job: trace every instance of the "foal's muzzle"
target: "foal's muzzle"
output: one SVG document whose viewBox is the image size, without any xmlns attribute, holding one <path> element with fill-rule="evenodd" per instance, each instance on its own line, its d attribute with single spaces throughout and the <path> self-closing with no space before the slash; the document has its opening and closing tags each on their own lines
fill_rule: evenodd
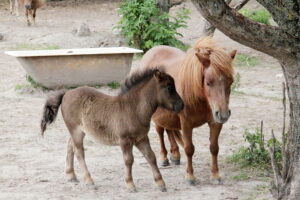
<svg viewBox="0 0 300 200">
<path fill-rule="evenodd" d="M 232 111 L 228 110 L 224 112 L 218 111 L 220 110 L 216 110 L 214 111 L 213 112 L 213 116 L 214 120 L 216 123 L 220 123 L 222 124 L 224 123 L 230 118 L 231 112 Z"/>
<path fill-rule="evenodd" d="M 173 107 L 174 112 L 178 113 L 184 108 L 184 104 L 183 101 L 179 101 L 175 103 Z"/>
</svg>

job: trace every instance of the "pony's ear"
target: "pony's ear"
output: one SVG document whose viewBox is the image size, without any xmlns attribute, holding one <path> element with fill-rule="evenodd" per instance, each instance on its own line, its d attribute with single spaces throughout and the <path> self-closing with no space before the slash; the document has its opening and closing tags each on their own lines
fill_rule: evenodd
<svg viewBox="0 0 300 200">
<path fill-rule="evenodd" d="M 205 67 L 209 67 L 210 64 L 209 55 L 204 55 L 198 52 L 195 53 L 195 54 L 199 60 L 203 65 Z"/>
<path fill-rule="evenodd" d="M 237 52 L 237 50 L 232 50 L 230 53 L 231 58 L 234 59 Z"/>
<path fill-rule="evenodd" d="M 154 75 L 154 76 L 159 82 L 163 80 L 163 76 L 161 72 L 159 70 L 155 70 Z"/>
</svg>

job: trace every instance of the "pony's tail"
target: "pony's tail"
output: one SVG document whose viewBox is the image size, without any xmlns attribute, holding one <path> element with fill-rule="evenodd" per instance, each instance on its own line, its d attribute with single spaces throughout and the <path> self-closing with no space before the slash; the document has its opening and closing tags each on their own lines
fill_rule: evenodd
<svg viewBox="0 0 300 200">
<path fill-rule="evenodd" d="M 64 95 L 65 95 L 66 91 L 60 91 L 56 93 L 49 97 L 48 98 L 44 106 L 44 108 L 41 122 L 40 127 L 41 125 L 41 135 L 43 136 L 47 126 L 54 122 L 54 121 L 56 117 L 60 106 Z"/>
<path fill-rule="evenodd" d="M 182 135 L 180 131 L 176 130 L 173 131 L 173 132 L 175 139 L 177 142 L 178 143 L 179 143 L 181 147 L 185 147 L 184 146 Z"/>
</svg>

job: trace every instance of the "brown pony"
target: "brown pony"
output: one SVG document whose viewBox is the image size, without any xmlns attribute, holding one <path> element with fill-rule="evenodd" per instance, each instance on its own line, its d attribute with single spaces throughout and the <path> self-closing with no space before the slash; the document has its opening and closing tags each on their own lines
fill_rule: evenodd
<svg viewBox="0 0 300 200">
<path fill-rule="evenodd" d="M 83 141 L 85 135 L 89 135 L 97 142 L 109 145 L 120 145 L 122 150 L 126 168 L 126 174 L 125 179 L 127 186 L 130 191 L 135 191 L 135 187 L 132 176 L 132 166 L 134 158 L 132 153 L 133 145 L 138 148 L 151 166 L 155 182 L 161 191 L 166 191 L 165 184 L 157 165 L 155 155 L 151 148 L 147 134 L 149 130 L 152 115 L 159 106 L 177 113 L 183 109 L 183 102 L 176 91 L 173 78 L 166 74 L 155 69 L 148 69 L 140 73 L 134 73 L 128 78 L 122 86 L 121 94 L 117 96 L 108 96 L 90 87 L 81 87 L 65 92 L 60 92 L 54 96 L 49 98 L 45 105 L 41 124 L 42 136 L 48 125 L 52 123 L 57 115 L 59 107 L 61 104 L 62 115 L 70 134 L 70 138 L 68 144 L 66 162 L 66 172 L 68 181 L 77 181 L 74 169 L 74 152 L 83 171 L 85 184 L 94 185 L 94 181 L 92 179 L 85 163 Z"/>
<path fill-rule="evenodd" d="M 207 37 L 198 40 L 194 46 L 185 53 L 179 49 L 165 46 L 160 46 L 150 49 L 143 57 L 141 63 L 142 69 L 157 66 L 164 66 L 164 70 L 172 76 L 175 80 L 176 87 L 185 104 L 184 110 L 178 114 L 159 107 L 152 118 L 156 125 L 156 129 L 159 135 L 161 147 L 160 159 L 163 165 L 168 165 L 167 151 L 164 142 L 164 131 L 166 129 L 171 146 L 171 160 L 176 164 L 180 164 L 180 155 L 178 146 L 176 140 L 183 145 L 187 158 L 186 180 L 191 184 L 195 184 L 195 179 L 192 164 L 192 157 L 194 153 L 194 146 L 192 140 L 192 129 L 208 123 L 210 130 L 210 151 L 212 155 L 211 178 L 214 182 L 220 182 L 219 172 L 217 158 L 219 149 L 218 142 L 218 138 L 223 124 L 227 121 L 231 114 L 228 107 L 230 92 L 230 88 L 233 81 L 233 71 L 232 62 L 236 53 L 236 49 L 229 54 L 215 44 L 212 38 Z M 179 130 L 182 130 L 182 136 Z"/>
<path fill-rule="evenodd" d="M 25 7 L 25 13 L 27 20 L 27 24 L 29 27 L 32 23 L 33 22 L 35 25 L 36 10 L 45 4 L 45 1 L 43 0 L 15 0 L 15 7 L 16 6 L 18 6 L 18 2 L 19 3 Z M 11 12 L 12 14 L 13 7 L 12 5 L 11 7 Z M 14 0 L 10 0 L 11 5 Z M 30 16 L 32 19 L 32 21 L 30 21 Z M 16 7 L 16 9 L 17 11 L 18 7 Z M 17 12 L 17 16 L 18 15 L 18 11 L 15 12 Z"/>
</svg>

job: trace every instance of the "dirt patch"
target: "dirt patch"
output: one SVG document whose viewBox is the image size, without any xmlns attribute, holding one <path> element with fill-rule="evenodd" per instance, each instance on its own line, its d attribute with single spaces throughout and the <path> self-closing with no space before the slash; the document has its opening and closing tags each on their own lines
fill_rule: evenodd
<svg viewBox="0 0 300 200">
<path fill-rule="evenodd" d="M 280 100 L 282 76 L 278 76 L 281 72 L 280 65 L 272 58 L 233 41 L 217 31 L 215 37 L 221 44 L 229 49 L 235 49 L 239 52 L 257 57 L 260 63 L 253 67 L 237 67 L 235 71 L 241 74 L 241 89 L 244 93 L 239 95 L 233 94 L 231 100 L 232 117 L 224 126 L 220 138 L 220 168 L 223 179 L 223 185 L 212 185 L 209 181 L 210 170 L 209 135 L 207 126 L 195 129 L 193 137 L 196 149 L 194 159 L 195 175 L 198 179 L 198 184 L 194 187 L 186 184 L 184 179 L 186 159 L 182 150 L 182 164 L 178 166 L 172 166 L 160 169 L 168 188 L 168 193 L 161 193 L 155 188 L 149 166 L 139 152 L 134 151 L 135 159 L 133 170 L 133 176 L 139 193 L 131 194 L 126 192 L 123 178 L 124 167 L 120 148 L 102 146 L 86 140 L 86 156 L 87 164 L 98 188 L 96 191 L 89 189 L 81 182 L 77 184 L 66 182 L 64 174 L 66 143 L 68 136 L 67 130 L 60 114 L 55 124 L 46 133 L 44 138 L 39 137 L 39 123 L 43 105 L 47 92 L 39 91 L 20 93 L 15 90 L 16 84 L 25 84 L 25 72 L 17 61 L 13 58 L 1 53 L 0 58 L 0 139 L 1 146 L 0 155 L 0 199 L 142 199 L 271 199 L 268 189 L 269 185 L 269 177 L 253 175 L 253 172 L 244 172 L 237 167 L 227 163 L 225 158 L 245 142 L 242 136 L 244 128 L 255 129 L 263 119 L 267 135 L 273 129 L 278 133 L 281 127 L 282 109 Z M 53 3 L 38 11 L 37 18 L 37 26 L 27 27 L 24 16 L 10 16 L 8 10 L 7 3 L 0 2 L 0 33 L 4 34 L 5 38 L 0 44 L 1 52 L 12 49 L 21 44 L 43 44 L 56 45 L 62 48 L 69 48 L 98 47 L 105 40 L 108 45 L 114 46 L 119 45 L 117 31 L 112 29 L 118 21 L 119 17 L 116 11 L 118 1 L 79 1 L 63 1 Z M 172 12 L 184 6 L 192 10 L 191 18 L 188 22 L 188 28 L 180 30 L 184 36 L 183 41 L 192 45 L 200 35 L 203 27 L 203 19 L 192 3 L 188 1 L 182 5 L 173 8 Z M 87 23 L 91 31 L 91 35 L 86 37 L 77 37 L 72 34 L 73 29 L 78 27 L 83 23 Z M 153 125 L 149 134 L 152 146 L 157 156 L 159 155 L 159 143 Z M 118 91 L 106 87 L 99 89 L 105 93 L 114 94 Z M 75 161 L 76 171 L 80 180 L 82 180 L 82 174 Z M 138 66 L 140 60 L 135 60 L 133 66 Z M 246 173 L 246 178 L 242 173 Z"/>
</svg>

